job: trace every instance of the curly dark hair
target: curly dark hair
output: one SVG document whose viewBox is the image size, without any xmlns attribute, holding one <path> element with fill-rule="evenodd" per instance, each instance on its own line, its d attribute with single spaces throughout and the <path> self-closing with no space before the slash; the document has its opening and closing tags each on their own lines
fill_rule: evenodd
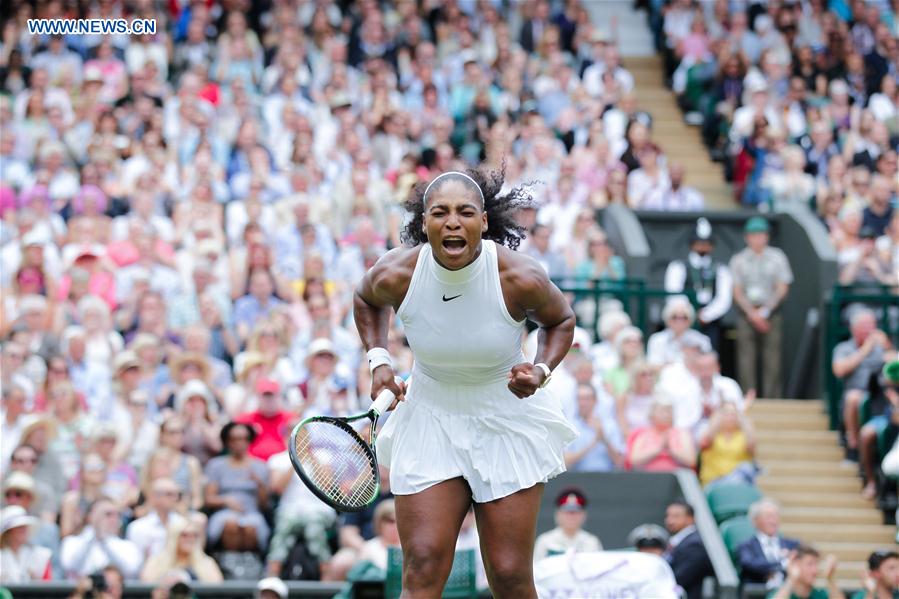
<svg viewBox="0 0 899 599">
<path fill-rule="evenodd" d="M 487 214 L 488 230 L 483 234 L 482 239 L 490 239 L 513 250 L 517 249 L 525 235 L 525 229 L 516 221 L 516 215 L 519 210 L 536 207 L 533 197 L 524 186 L 515 187 L 506 194 L 499 195 L 504 183 L 505 165 L 501 169 L 486 172 L 476 169 L 467 169 L 463 172 L 474 180 L 482 191 L 484 198 L 484 210 Z M 421 182 L 414 187 L 404 205 L 405 209 L 412 215 L 401 233 L 401 241 L 411 247 L 428 242 L 427 236 L 422 229 L 424 218 L 424 194 L 427 187 L 427 182 Z M 437 185 L 437 187 L 448 181 L 463 180 L 470 183 L 460 175 L 444 177 Z"/>
</svg>

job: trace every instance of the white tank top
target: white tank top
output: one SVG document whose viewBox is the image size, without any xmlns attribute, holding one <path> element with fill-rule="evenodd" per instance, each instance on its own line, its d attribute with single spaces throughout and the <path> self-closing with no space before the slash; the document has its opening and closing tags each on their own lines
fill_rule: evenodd
<svg viewBox="0 0 899 599">
<path fill-rule="evenodd" d="M 493 383 L 506 380 L 513 365 L 526 361 L 520 346 L 524 322 L 514 320 L 508 311 L 502 294 L 495 243 L 491 240 L 481 240 L 482 250 L 472 263 L 459 270 L 448 270 L 437 263 L 428 244 L 422 247 L 405 297 L 397 312 L 404 325 L 406 335 L 415 359 L 413 373 L 419 372 L 439 382 L 455 384 L 476 384 Z"/>
</svg>

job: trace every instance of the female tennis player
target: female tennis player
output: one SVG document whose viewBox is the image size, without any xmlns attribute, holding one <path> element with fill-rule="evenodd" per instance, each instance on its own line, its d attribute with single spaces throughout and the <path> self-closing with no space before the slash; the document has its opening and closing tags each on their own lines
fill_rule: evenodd
<svg viewBox="0 0 899 599">
<path fill-rule="evenodd" d="M 403 579 L 404 597 L 439 597 L 451 568 L 458 531 L 470 504 L 474 505 L 488 580 L 495 597 L 536 597 L 532 566 L 537 516 L 545 481 L 564 471 L 563 449 L 576 435 L 555 397 L 542 389 L 572 343 L 575 320 L 567 301 L 536 261 L 515 251 L 523 235 L 514 218 L 516 210 L 531 203 L 531 197 L 519 187 L 500 197 L 503 174 L 444 172 L 423 189 L 419 187 L 405 206 L 413 215 L 402 234 L 407 247 L 390 250 L 367 273 L 357 289 L 354 304 L 355 322 L 367 350 L 372 375 L 372 398 L 387 387 L 397 395 L 396 409 L 377 438 L 378 460 L 389 468 L 404 559 Z M 414 366 L 407 386 L 397 382 L 386 348 L 391 308 L 402 321 L 414 356 Z M 542 327 L 535 363 L 526 362 L 521 349 L 521 336 L 526 317 Z"/>
</svg>

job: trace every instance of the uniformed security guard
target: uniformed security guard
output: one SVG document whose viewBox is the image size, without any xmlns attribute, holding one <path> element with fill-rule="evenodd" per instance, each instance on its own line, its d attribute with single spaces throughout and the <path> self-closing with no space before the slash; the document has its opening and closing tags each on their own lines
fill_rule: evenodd
<svg viewBox="0 0 899 599">
<path fill-rule="evenodd" d="M 729 264 L 734 281 L 733 298 L 740 309 L 737 325 L 737 361 L 739 382 L 745 390 L 756 390 L 765 398 L 780 397 L 782 393 L 782 317 L 779 310 L 793 280 L 793 276 L 788 259 L 783 251 L 769 246 L 769 223 L 762 217 L 756 216 L 749 219 L 744 228 L 744 237 L 748 247 L 733 256 Z M 758 353 L 762 353 L 762 378 L 758 372 Z"/>
<path fill-rule="evenodd" d="M 538 536 L 536 540 L 534 558 L 535 562 L 549 556 L 565 553 L 570 550 L 577 552 L 587 552 L 603 550 L 599 538 L 581 529 L 587 519 L 585 510 L 587 503 L 586 495 L 579 489 L 571 487 L 564 490 L 557 497 L 555 519 L 557 527 Z"/>
<path fill-rule="evenodd" d="M 712 225 L 705 217 L 701 217 L 697 221 L 690 238 L 690 250 L 685 260 L 675 260 L 668 264 L 665 275 L 665 290 L 671 293 L 682 293 L 690 288 L 694 291 L 698 306 L 697 319 L 700 331 L 709 337 L 715 350 L 720 352 L 720 342 L 722 334 L 721 320 L 731 308 L 732 302 L 733 279 L 727 265 L 714 259 L 712 255 L 714 248 Z"/>
</svg>

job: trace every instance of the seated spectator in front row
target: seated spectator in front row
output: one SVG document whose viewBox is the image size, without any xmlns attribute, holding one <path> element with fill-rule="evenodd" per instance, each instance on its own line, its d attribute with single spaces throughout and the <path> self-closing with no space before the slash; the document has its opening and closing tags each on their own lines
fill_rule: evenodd
<svg viewBox="0 0 899 599">
<path fill-rule="evenodd" d="M 123 573 L 126 579 L 137 578 L 142 561 L 140 550 L 133 543 L 122 538 L 120 534 L 121 512 L 117 505 L 109 499 L 102 498 L 93 502 L 87 512 L 87 524 L 80 534 L 67 537 L 63 540 L 61 550 L 61 564 L 68 579 L 76 579 L 80 576 L 87 576 L 109 565 L 114 565 Z"/>
<path fill-rule="evenodd" d="M 33 525 L 37 523 L 37 518 L 28 515 L 24 507 L 17 505 L 9 505 L 0 512 L 0 584 L 26 584 L 34 581 L 52 580 L 51 551 L 47 548 L 34 545 L 29 542 Z"/>
<path fill-rule="evenodd" d="M 268 497 L 268 473 L 265 463 L 249 454 L 248 449 L 256 437 L 255 430 L 248 424 L 230 422 L 224 426 L 220 435 L 227 454 L 211 459 L 205 469 L 206 486 L 205 493 L 205 505 L 216 511 L 209 517 L 208 532 L 210 547 L 214 547 L 220 542 L 224 551 L 251 551 L 264 548 L 268 540 L 270 529 L 261 511 L 266 506 Z"/>
<path fill-rule="evenodd" d="M 602 546 L 598 537 L 582 530 L 586 519 L 586 511 L 587 499 L 584 493 L 576 488 L 569 488 L 563 490 L 557 497 L 555 502 L 556 506 L 555 516 L 556 528 L 539 535 L 536 540 L 534 554 L 535 562 L 552 555 L 561 554 L 571 550 L 578 552 L 589 552 L 602 550 Z"/>
<path fill-rule="evenodd" d="M 869 556 L 867 562 L 867 571 L 863 572 L 862 578 L 863 588 L 852 595 L 850 599 L 892 599 L 899 594 L 899 554 L 895 550 L 887 549 L 873 552 Z"/>
<path fill-rule="evenodd" d="M 699 445 L 701 450 L 700 469 L 699 473 L 702 484 L 738 482 L 749 484 L 754 484 L 757 469 L 753 461 L 755 446 L 755 435 L 753 427 L 734 402 L 728 401 L 722 404 L 712 416 L 706 429 L 699 438 Z"/>
<path fill-rule="evenodd" d="M 823 575 L 828 584 L 826 589 L 813 586 L 819 575 L 820 554 L 812 547 L 800 545 L 796 549 L 789 562 L 785 582 L 775 591 L 770 592 L 767 599 L 841 599 L 845 597 L 834 580 L 834 576 L 837 563 L 836 558 L 832 555 L 828 556 L 823 567 Z"/>
<path fill-rule="evenodd" d="M 845 424 L 846 446 L 847 454 L 850 459 L 858 459 L 859 408 L 872 375 L 881 368 L 888 356 L 891 346 L 889 339 L 884 332 L 878 329 L 875 315 L 869 308 L 861 308 L 850 316 L 850 328 L 851 338 L 836 345 L 833 350 L 832 365 L 833 374 L 843 382 L 843 420 Z"/>
<path fill-rule="evenodd" d="M 140 579 L 145 582 L 157 582 L 174 570 L 184 570 L 195 580 L 204 583 L 215 583 L 223 581 L 223 575 L 215 560 L 204 553 L 202 539 L 202 527 L 193 521 L 181 518 L 169 521 L 164 547 L 146 560 Z"/>
<path fill-rule="evenodd" d="M 685 592 L 687 599 L 702 599 L 703 580 L 707 577 L 714 576 L 714 569 L 694 523 L 694 511 L 691 505 L 682 501 L 675 501 L 666 508 L 665 525 L 670 534 L 668 549 L 664 556 L 671 566 L 677 582 Z"/>
<path fill-rule="evenodd" d="M 737 559 L 743 583 L 764 583 L 770 589 L 779 587 L 782 583 L 788 562 L 789 552 L 799 546 L 799 541 L 783 537 L 779 534 L 780 518 L 778 504 L 769 499 L 761 499 L 750 506 L 748 514 L 756 530 L 756 535 L 739 546 L 737 550 Z"/>
<path fill-rule="evenodd" d="M 869 402 L 876 405 L 885 401 L 887 405 L 884 413 L 874 417 L 862 427 L 860 434 L 859 449 L 860 465 L 867 482 L 862 492 L 866 498 L 873 498 L 876 493 L 876 465 L 880 457 L 878 453 L 878 431 L 884 422 L 886 428 L 883 434 L 890 438 L 896 438 L 899 431 L 899 360 L 885 364 L 877 380 L 869 388 Z M 881 467 L 885 474 L 892 476 L 899 475 L 899 451 L 894 440 L 893 448 L 883 458 Z"/>
<path fill-rule="evenodd" d="M 634 470 L 671 472 L 679 468 L 694 468 L 696 463 L 696 450 L 690 431 L 673 426 L 673 407 L 671 401 L 664 397 L 655 397 L 650 414 L 650 426 L 636 429 L 632 432 L 627 444 L 629 467 Z"/>
</svg>

